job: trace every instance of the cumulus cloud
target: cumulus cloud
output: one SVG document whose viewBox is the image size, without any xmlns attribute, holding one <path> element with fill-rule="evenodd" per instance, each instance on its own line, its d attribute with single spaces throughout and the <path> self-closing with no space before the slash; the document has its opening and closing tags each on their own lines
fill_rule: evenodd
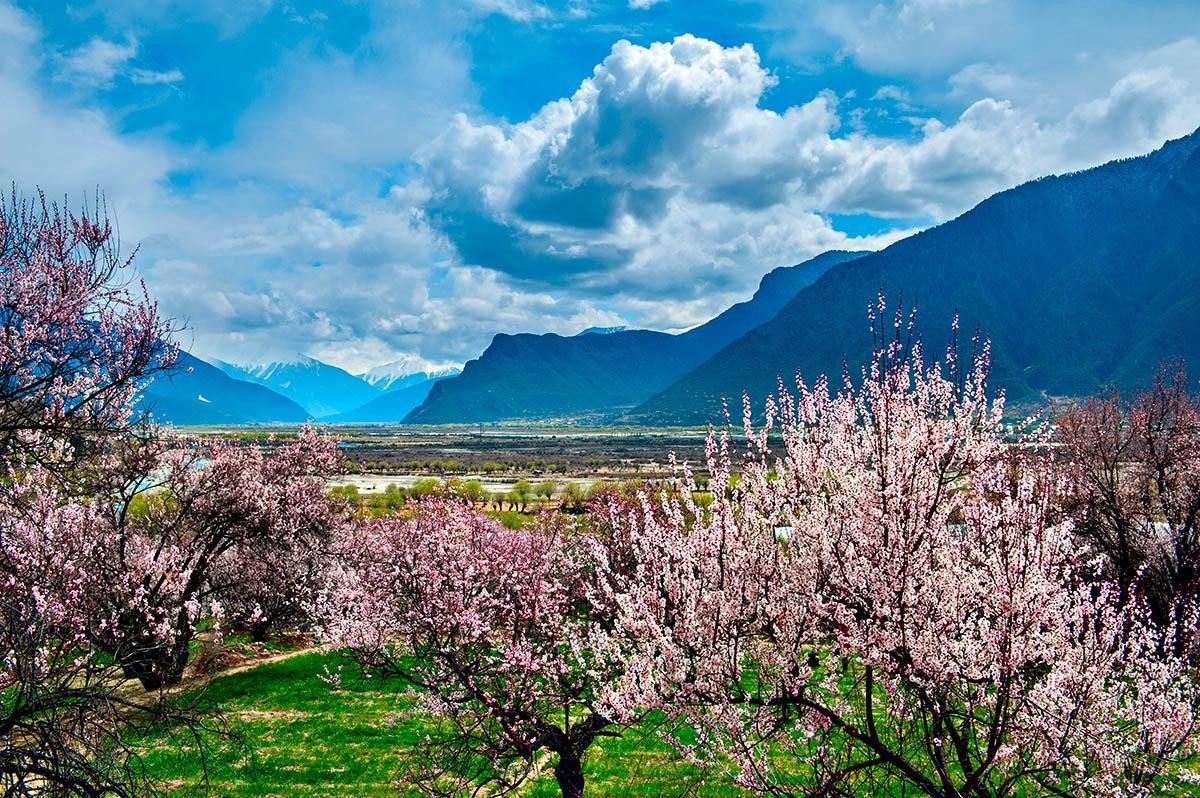
<svg viewBox="0 0 1200 798">
<path fill-rule="evenodd" d="M 751 46 L 727 47 L 688 35 L 644 48 L 622 40 L 572 96 L 549 103 L 528 120 L 514 125 L 476 123 L 462 114 L 418 156 L 434 196 L 427 206 L 430 219 L 454 242 L 465 261 L 523 280 L 615 287 L 628 293 L 660 286 L 647 250 L 667 229 L 687 220 L 699 229 L 710 216 L 745 222 L 757 213 L 782 207 L 830 167 L 830 133 L 837 127 L 836 100 L 826 94 L 779 114 L 758 107 L 764 92 L 776 82 Z M 726 242 L 691 235 L 708 253 L 689 266 L 693 274 L 722 259 L 716 254 Z M 660 264 L 662 274 L 678 275 L 678 258 Z M 745 277 L 724 281 L 723 288 L 746 287 Z M 793 225 L 810 228 L 814 220 L 801 217 Z M 788 258 L 815 254 L 809 245 Z M 758 225 L 781 235 L 781 227 L 751 224 L 751 234 Z M 831 231 L 823 240 L 847 241 Z M 715 287 L 701 280 L 696 291 Z M 760 270 L 763 260 L 743 266 Z"/>
<path fill-rule="evenodd" d="M 1079 106 L 1063 119 L 1049 122 L 1009 100 L 986 97 L 972 103 L 952 121 L 926 120 L 915 137 L 886 138 L 858 131 L 842 132 L 840 98 L 823 92 L 806 103 L 777 111 L 763 107 L 764 94 L 776 81 L 750 46 L 728 47 L 687 35 L 645 47 L 621 41 L 571 96 L 550 102 L 527 120 L 509 125 L 474 121 L 462 114 L 418 156 L 432 193 L 427 217 L 454 243 L 463 260 L 523 280 L 552 285 L 573 284 L 633 297 L 654 296 L 659 313 L 648 317 L 661 325 L 695 323 L 684 307 L 701 314 L 716 311 L 717 299 L 702 309 L 688 304 L 704 293 L 722 300 L 747 288 L 764 269 L 836 246 L 878 246 L 884 239 L 855 242 L 829 225 L 824 213 L 941 220 L 960 213 L 989 194 L 1029 178 L 1151 148 L 1168 136 L 1186 133 L 1200 121 L 1200 89 L 1166 66 L 1123 76 L 1105 96 Z M 881 87 L 873 99 L 903 102 L 907 95 L 897 85 Z"/>
</svg>

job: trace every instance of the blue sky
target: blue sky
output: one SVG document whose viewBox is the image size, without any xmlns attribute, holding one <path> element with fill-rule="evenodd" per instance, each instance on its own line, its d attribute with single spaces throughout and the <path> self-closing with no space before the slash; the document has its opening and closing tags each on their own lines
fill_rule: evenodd
<svg viewBox="0 0 1200 798">
<path fill-rule="evenodd" d="M 679 0 L 470 0 L 456 3 L 115 0 L 60 3 L 0 1 L 0 180 L 76 199 L 99 186 L 115 212 L 126 247 L 141 244 L 137 266 L 166 312 L 187 323 L 181 342 L 201 355 L 245 363 L 308 354 L 358 371 L 394 359 L 458 364 L 480 353 L 495 332 L 576 332 L 594 324 L 684 329 L 747 297 L 765 272 L 833 248 L 874 248 L 962 212 L 989 194 L 1031 178 L 1147 151 L 1200 126 L 1200 4 L 973 0 L 686 2 Z"/>
</svg>

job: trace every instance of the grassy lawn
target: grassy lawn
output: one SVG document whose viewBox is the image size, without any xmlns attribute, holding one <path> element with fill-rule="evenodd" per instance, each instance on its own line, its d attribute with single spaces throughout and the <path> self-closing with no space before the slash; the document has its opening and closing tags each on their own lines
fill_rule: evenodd
<svg viewBox="0 0 1200 798">
<path fill-rule="evenodd" d="M 333 653 L 308 653 L 215 679 L 192 697 L 202 706 L 221 709 L 229 736 L 215 730 L 206 735 L 205 762 L 193 740 L 180 738 L 167 729 L 144 743 L 144 766 L 174 796 L 391 796 L 414 793 L 397 784 L 405 752 L 420 744 L 429 728 L 410 718 L 397 717 L 411 705 L 397 684 L 362 678 L 354 666 Z M 585 761 L 589 794 L 600 796 L 731 796 L 743 794 L 728 781 L 680 763 L 672 748 L 657 738 L 649 725 L 628 730 L 622 738 L 604 738 L 594 745 Z M 559 794 L 551 772 L 552 756 L 542 777 L 527 784 L 525 794 L 549 798 Z M 336 690 L 320 678 L 327 668 L 332 671 L 343 664 L 341 689 Z"/>
<path fill-rule="evenodd" d="M 405 713 L 412 705 L 399 683 L 362 677 L 355 665 L 335 654 L 314 651 L 217 678 L 185 699 L 207 709 L 220 709 L 225 727 L 206 732 L 204 746 L 168 727 L 143 742 L 143 764 L 170 796 L 390 796 L 419 794 L 400 783 L 406 754 L 420 746 L 435 726 Z M 588 794 L 596 796 L 739 796 L 748 794 L 732 785 L 731 775 L 696 769 L 681 761 L 674 749 L 656 736 L 653 723 L 645 723 L 616 738 L 600 738 L 588 752 L 585 763 Z M 554 798 L 560 794 L 552 774 L 553 755 L 542 755 L 543 774 L 524 785 L 523 796 Z M 342 666 L 341 688 L 337 690 L 320 677 Z M 1183 794 L 1200 794 L 1193 784 Z M 906 794 L 897 786 L 896 796 Z"/>
</svg>

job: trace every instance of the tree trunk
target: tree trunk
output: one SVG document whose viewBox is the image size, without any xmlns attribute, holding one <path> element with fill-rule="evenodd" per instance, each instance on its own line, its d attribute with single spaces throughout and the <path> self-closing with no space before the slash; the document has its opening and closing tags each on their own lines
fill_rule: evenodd
<svg viewBox="0 0 1200 798">
<path fill-rule="evenodd" d="M 563 798 L 583 798 L 584 792 L 584 777 L 580 758 L 572 754 L 560 754 L 559 759 L 554 771 Z"/>
<path fill-rule="evenodd" d="M 187 662 L 189 650 L 187 642 L 177 643 L 169 646 L 164 645 L 141 651 L 137 655 L 126 658 L 121 661 L 122 672 L 128 677 L 137 678 L 147 692 L 154 692 L 165 686 L 171 686 L 181 681 Z"/>
<path fill-rule="evenodd" d="M 271 626 L 271 620 L 261 620 L 250 624 L 248 631 L 252 642 L 257 643 L 264 643 L 267 639 Z"/>
</svg>

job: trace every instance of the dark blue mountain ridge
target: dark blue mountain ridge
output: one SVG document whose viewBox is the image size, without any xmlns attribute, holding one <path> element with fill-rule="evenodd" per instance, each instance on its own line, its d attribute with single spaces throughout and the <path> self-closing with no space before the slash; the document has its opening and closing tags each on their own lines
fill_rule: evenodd
<svg viewBox="0 0 1200 798">
<path fill-rule="evenodd" d="M 819 374 L 840 375 L 844 360 L 854 369 L 869 358 L 871 342 L 865 331 L 867 306 L 882 290 L 890 301 L 916 307 L 918 323 L 930 355 L 944 347 L 955 312 L 965 334 L 979 328 L 992 342 L 992 387 L 1003 388 L 1011 400 L 1036 402 L 1052 396 L 1080 396 L 1108 386 L 1130 387 L 1146 383 L 1162 359 L 1180 358 L 1200 366 L 1200 134 L 1199 130 L 1144 156 L 1117 161 L 1079 172 L 1042 178 L 995 195 L 959 217 L 831 270 L 795 296 L 775 317 L 735 340 L 625 417 L 630 422 L 657 424 L 701 423 L 719 419 L 722 397 L 738 401 L 745 390 L 758 407 L 781 378 L 789 382 L 798 371 L 810 379 Z"/>
<path fill-rule="evenodd" d="M 460 375 L 434 383 L 427 399 L 404 419 L 408 423 L 470 423 L 506 420 L 534 420 L 611 417 L 633 407 L 664 388 L 726 344 L 775 315 L 792 297 L 835 265 L 862 256 L 864 252 L 827 252 L 795 266 L 777 268 L 764 277 L 752 299 L 735 305 L 708 322 L 679 335 L 646 330 L 629 330 L 600 334 L 591 332 L 570 337 L 553 334 L 498 334 L 480 357 L 467 363 Z"/>
<path fill-rule="evenodd" d="M 303 407 L 263 386 L 232 378 L 214 366 L 184 351 L 180 351 L 173 367 L 166 373 L 160 374 L 146 386 L 138 406 L 139 412 L 145 412 L 158 422 L 182 425 L 273 423 L 301 423 L 312 417 Z"/>
</svg>

